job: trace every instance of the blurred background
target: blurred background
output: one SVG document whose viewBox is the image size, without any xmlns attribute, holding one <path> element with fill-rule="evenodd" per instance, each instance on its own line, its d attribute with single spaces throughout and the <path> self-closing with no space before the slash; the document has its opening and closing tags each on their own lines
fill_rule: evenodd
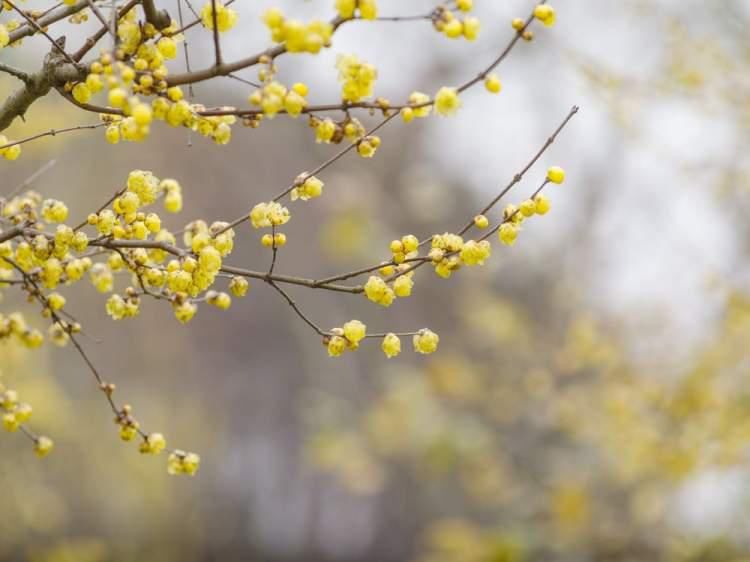
<svg viewBox="0 0 750 562">
<path fill-rule="evenodd" d="M 555 28 L 535 27 L 535 41 L 520 44 L 498 71 L 505 87 L 498 98 L 478 88 L 465 94 L 457 117 L 387 125 L 374 160 L 347 157 L 322 175 L 326 193 L 295 213 L 276 271 L 319 278 L 383 260 L 391 238 L 453 230 L 474 215 L 532 156 L 575 103 L 583 109 L 508 200 L 518 203 L 535 189 L 550 164 L 565 167 L 569 180 L 550 189 L 552 213 L 527 225 L 514 248 L 495 246 L 490 263 L 443 280 L 422 269 L 414 295 L 385 310 L 357 296 L 289 289 L 302 308 L 326 328 L 359 317 L 371 331 L 410 331 L 427 325 L 442 336 L 438 354 L 387 359 L 373 342 L 335 361 L 272 290 L 259 282 L 226 313 L 204 306 L 189 327 L 180 326 L 162 303 L 145 302 L 138 318 L 114 324 L 105 314 L 104 298 L 84 283 L 68 292 L 68 305 L 93 337 L 84 341 L 94 360 L 150 431 L 164 431 L 170 445 L 200 452 L 203 466 L 195 479 L 168 477 L 163 458 L 146 458 L 118 439 L 110 411 L 77 353 L 65 348 L 29 354 L 0 345 L 1 376 L 35 406 L 34 428 L 56 439 L 55 453 L 40 462 L 20 435 L 0 434 L 0 560 L 44 562 L 215 561 L 344 562 L 688 561 L 735 562 L 750 559 L 748 449 L 750 442 L 750 297 L 748 286 L 750 159 L 750 5 L 743 0 L 558 2 Z M 315 143 L 305 121 L 278 119 L 255 130 L 237 126 L 227 147 L 159 125 L 145 144 L 106 145 L 101 129 L 26 144 L 21 160 L 2 166 L 0 188 L 5 193 L 53 159 L 57 165 L 33 185 L 45 195 L 68 201 L 74 221 L 105 201 L 136 167 L 181 181 L 186 209 L 169 226 L 176 231 L 195 218 L 227 219 L 274 194 L 337 150 Z M 335 36 L 333 48 L 318 57 L 298 55 L 279 58 L 280 81 L 310 83 L 312 103 L 337 99 L 335 54 L 353 52 L 379 68 L 376 94 L 400 101 L 415 89 L 429 92 L 467 80 L 490 61 L 511 37 L 510 19 L 530 13 L 534 2 L 475 0 L 483 30 L 477 43 L 451 42 L 425 22 L 348 24 Z M 236 1 L 241 23 L 224 41 L 228 61 L 258 51 L 269 43 L 259 14 L 274 4 L 301 18 L 331 16 L 332 1 Z M 45 129 L 95 122 L 50 94 L 7 133 L 20 139 Z M 195 97 L 204 103 L 243 106 L 250 89 L 237 81 L 198 83 Z M 255 230 L 242 227 L 229 264 L 263 270 L 269 260 Z M 420 15 L 434 8 L 432 0 L 379 0 L 381 15 Z M 42 37 L 1 56 L 31 71 L 48 47 Z M 197 28 L 188 34 L 194 68 L 210 64 L 210 34 Z M 6 291 L 0 310 L 23 309 L 42 328 L 45 321 L 11 291 Z M 95 23 L 60 26 L 75 45 Z M 3 76 L 0 98 L 17 86 Z"/>
</svg>

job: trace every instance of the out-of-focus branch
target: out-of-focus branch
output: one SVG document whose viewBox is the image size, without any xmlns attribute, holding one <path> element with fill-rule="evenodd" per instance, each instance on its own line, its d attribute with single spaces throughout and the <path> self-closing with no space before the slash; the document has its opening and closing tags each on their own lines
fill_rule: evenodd
<svg viewBox="0 0 750 562">
<path fill-rule="evenodd" d="M 146 20 L 159 30 L 161 30 L 169 26 L 171 22 L 171 18 L 169 14 L 166 10 L 158 10 L 155 5 L 153 0 L 142 0 L 142 7 L 145 14 Z"/>
<path fill-rule="evenodd" d="M 56 51 L 71 64 L 75 64 L 76 62 L 65 50 L 65 38 L 63 37 L 57 40 L 53 39 L 36 21 L 19 8 L 10 0 L 4 0 L 4 3 L 8 5 L 22 17 L 26 20 L 29 25 L 33 27 L 37 31 L 45 36 L 51 44 L 54 51 Z"/>
<path fill-rule="evenodd" d="M 80 61 L 86 55 L 111 28 L 110 25 L 102 25 L 94 34 L 87 38 L 85 42 L 80 49 L 73 54 L 73 60 Z M 118 20 L 126 14 L 131 9 L 138 4 L 141 0 L 130 0 L 120 8 L 117 13 L 117 18 Z"/>
<path fill-rule="evenodd" d="M 35 20 L 38 27 L 45 28 L 55 23 L 79 12 L 88 7 L 88 0 L 82 0 L 71 6 L 62 6 L 58 9 L 54 10 Z M 38 28 L 28 23 L 21 26 L 9 34 L 9 43 L 11 44 L 21 39 L 38 33 Z"/>
<path fill-rule="evenodd" d="M 30 76 L 25 72 L 21 70 L 5 64 L 0 63 L 0 72 L 2 72 L 13 76 L 24 82 L 28 82 Z"/>
</svg>

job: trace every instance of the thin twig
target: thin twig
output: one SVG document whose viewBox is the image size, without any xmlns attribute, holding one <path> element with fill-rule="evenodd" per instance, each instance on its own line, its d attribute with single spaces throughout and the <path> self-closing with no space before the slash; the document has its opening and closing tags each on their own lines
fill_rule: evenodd
<svg viewBox="0 0 750 562">
<path fill-rule="evenodd" d="M 212 12 L 213 36 L 215 56 L 215 66 L 220 67 L 223 62 L 221 50 L 219 31 L 218 27 L 217 18 L 217 9 L 216 0 L 211 0 Z"/>
<path fill-rule="evenodd" d="M 35 181 L 45 173 L 53 167 L 54 167 L 57 161 L 53 159 L 48 162 L 15 187 L 12 191 L 5 196 L 8 200 L 12 198 L 24 189 L 31 185 Z"/>
<path fill-rule="evenodd" d="M 27 73 L 19 69 L 17 69 L 9 65 L 0 62 L 0 72 L 4 72 L 17 78 L 25 83 L 28 83 L 30 79 L 30 75 Z"/>
<path fill-rule="evenodd" d="M 37 22 L 27 15 L 24 11 L 19 8 L 10 0 L 3 0 L 4 3 L 8 5 L 28 22 L 32 26 L 46 37 L 56 50 L 69 62 L 76 65 L 77 63 L 60 45 L 57 41 L 50 36 Z"/>
<path fill-rule="evenodd" d="M 52 129 L 43 133 L 39 133 L 23 139 L 7 143 L 7 144 L 0 146 L 0 150 L 14 146 L 23 144 L 48 136 L 54 136 L 71 132 L 94 129 L 107 125 L 107 123 L 96 123 L 98 124 L 84 125 L 60 129 Z"/>
<path fill-rule="evenodd" d="M 102 23 L 112 36 L 115 41 L 117 38 L 113 28 L 95 4 L 93 0 L 86 0 L 91 10 L 100 22 Z"/>
</svg>

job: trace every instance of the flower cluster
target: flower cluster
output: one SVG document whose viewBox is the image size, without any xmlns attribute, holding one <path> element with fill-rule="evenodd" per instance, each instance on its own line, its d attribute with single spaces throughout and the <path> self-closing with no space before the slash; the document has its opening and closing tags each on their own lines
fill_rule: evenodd
<svg viewBox="0 0 750 562">
<path fill-rule="evenodd" d="M 308 89 L 306 85 L 302 83 L 296 83 L 289 89 L 277 81 L 271 80 L 264 87 L 257 90 L 250 95 L 248 99 L 250 104 L 261 108 L 265 117 L 272 118 L 282 110 L 292 117 L 298 117 L 303 111 L 307 105 L 305 97 L 308 93 Z"/>
<path fill-rule="evenodd" d="M 219 0 L 212 1 L 208 0 L 201 10 L 200 14 L 202 23 L 207 29 L 214 30 L 214 22 L 216 22 L 216 27 L 220 33 L 228 31 L 234 27 L 238 19 L 238 15 L 236 11 L 231 8 L 226 6 Z M 216 7 L 216 12 L 214 15 L 214 2 Z"/>
<path fill-rule="evenodd" d="M 458 15 L 445 6 L 440 6 L 433 15 L 433 25 L 436 30 L 442 33 L 447 37 L 453 39 L 457 39 L 462 37 L 470 41 L 474 41 L 478 38 L 480 27 L 480 20 L 472 16 L 463 16 Z M 461 12 L 469 12 L 473 7 L 473 2 L 470 0 L 464 0 L 456 3 L 457 9 Z"/>
<path fill-rule="evenodd" d="M 327 348 L 329 356 L 336 358 L 348 350 L 355 350 L 359 347 L 359 343 L 366 337 L 366 325 L 358 320 L 351 320 L 343 325 L 343 327 L 332 329 L 330 335 L 325 336 L 323 341 Z"/>
<path fill-rule="evenodd" d="M 273 202 L 261 203 L 256 204 L 250 212 L 249 217 L 253 227 L 258 228 L 284 225 L 290 220 L 291 216 L 288 209 L 277 202 Z"/>
<path fill-rule="evenodd" d="M 387 117 L 391 111 L 391 103 L 381 97 L 367 103 L 373 92 L 378 69 L 354 55 L 339 55 L 336 64 L 341 84 L 342 118 L 312 115 L 330 106 L 312 109 L 307 99 L 308 87 L 301 81 L 288 87 L 276 79 L 276 51 L 267 50 L 247 59 L 247 66 L 258 65 L 261 84 L 247 97 L 254 109 L 248 111 L 229 106 L 209 107 L 186 100 L 181 85 L 190 84 L 193 73 L 196 81 L 207 79 L 206 72 L 187 73 L 173 79 L 166 64 L 177 57 L 184 30 L 199 23 L 209 31 L 227 32 L 238 22 L 238 12 L 220 0 L 206 0 L 193 24 L 181 27 L 173 20 L 156 24 L 148 19 L 139 19 L 137 6 L 120 12 L 116 27 L 117 47 L 82 65 L 87 71 L 84 78 L 65 83 L 63 89 L 71 101 L 90 111 L 98 111 L 105 127 L 105 138 L 109 143 L 140 142 L 148 138 L 155 121 L 162 121 L 173 127 L 185 127 L 223 146 L 232 139 L 232 127 L 239 121 L 245 127 L 258 128 L 264 117 L 270 119 L 283 112 L 293 118 L 309 112 L 317 143 L 339 143 L 345 138 L 356 144 L 358 154 L 367 158 L 374 156 L 380 142 L 380 137 L 367 135 L 361 123 L 346 109 L 352 106 L 381 111 Z M 283 46 L 283 52 L 316 54 L 331 45 L 332 35 L 341 24 L 352 19 L 371 20 L 379 19 L 376 0 L 335 0 L 334 5 L 339 17 L 329 22 L 316 19 L 306 23 L 286 16 L 279 8 L 270 8 L 261 16 L 274 42 Z M 480 25 L 477 18 L 466 14 L 473 9 L 473 0 L 461 0 L 449 5 L 439 5 L 431 14 L 433 26 L 450 38 L 477 39 Z M 461 87 L 442 87 L 433 98 L 419 92 L 413 92 L 406 103 L 398 106 L 405 122 L 429 115 L 433 107 L 440 116 L 454 115 L 461 106 L 459 94 L 473 82 Z M 496 63 L 481 74 L 486 89 L 492 93 L 500 93 L 503 84 L 493 70 Z M 555 23 L 555 9 L 545 3 L 535 7 L 533 17 L 548 26 Z M 13 20 L 0 25 L 0 49 L 10 38 L 9 32 L 21 25 Z M 0 149 L 0 156 L 12 161 L 21 154 L 20 143 Z M 515 18 L 512 26 L 528 40 L 533 37 L 526 20 Z M 70 19 L 86 19 L 86 10 L 76 4 L 70 5 L 78 8 Z M 217 66 L 208 74 L 209 79 L 215 72 L 248 82 Z M 244 60 L 228 67 L 244 68 Z M 30 11 L 31 17 L 41 17 L 42 12 Z M 0 147 L 10 143 L 0 135 Z M 102 94 L 107 103 L 96 100 Z M 20 38 L 11 45 L 20 45 Z"/>
<path fill-rule="evenodd" d="M 378 14 L 378 9 L 376 0 L 336 0 L 335 7 L 340 17 L 344 19 L 349 19 L 354 18 L 357 13 L 361 19 L 370 20 L 376 19 Z"/>
<path fill-rule="evenodd" d="M 308 23 L 293 19 L 287 19 L 279 8 L 271 8 L 264 13 L 263 20 L 271 33 L 272 41 L 279 43 L 284 43 L 288 52 L 293 53 L 305 53 L 317 54 L 322 48 L 330 46 L 333 32 L 333 27 L 330 23 L 319 20 L 314 20 Z"/>
<path fill-rule="evenodd" d="M 290 194 L 291 201 L 294 201 L 298 199 L 305 201 L 321 196 L 324 184 L 321 180 L 314 176 L 308 176 L 304 173 L 300 178 L 302 182 L 298 187 L 294 187 Z"/>
<path fill-rule="evenodd" d="M 336 67 L 339 72 L 339 80 L 342 84 L 342 99 L 349 102 L 357 102 L 364 98 L 372 96 L 375 81 L 377 78 L 377 69 L 372 65 L 362 61 L 354 55 L 341 55 L 337 58 Z"/>
<path fill-rule="evenodd" d="M 104 381 L 77 340 L 82 328 L 68 312 L 65 288 L 86 280 L 102 295 L 107 316 L 116 321 L 137 317 L 144 302 L 163 303 L 181 324 L 192 321 L 203 303 L 224 311 L 249 292 L 249 279 L 256 279 L 276 291 L 323 340 L 330 357 L 356 350 L 367 338 L 380 340 L 380 347 L 388 359 L 401 354 L 401 337 L 411 337 L 414 352 L 427 355 L 438 350 L 439 336 L 427 328 L 405 333 L 368 334 L 366 325 L 357 319 L 325 332 L 306 315 L 281 285 L 288 284 L 364 296 L 385 308 L 413 294 L 418 268 L 430 264 L 438 277 L 447 278 L 463 266 L 483 266 L 491 256 L 490 237 L 496 234 L 503 244 L 513 245 L 526 218 L 547 213 L 551 203 L 540 190 L 549 183 L 562 184 L 566 173 L 557 166 L 549 169 L 544 183 L 531 197 L 493 217 L 496 200 L 462 230 L 434 235 L 423 240 L 410 233 L 390 242 L 388 259 L 373 266 L 318 281 L 274 273 L 280 251 L 287 243 L 287 235 L 277 230 L 292 218 L 286 201 L 308 201 L 322 195 L 324 183 L 317 175 L 349 152 L 372 159 L 382 143 L 376 132 L 399 113 L 405 123 L 435 115 L 452 116 L 462 107 L 461 93 L 479 83 L 492 93 L 499 93 L 503 86 L 494 71 L 504 55 L 461 86 L 440 88 L 433 97 L 416 90 L 400 105 L 374 94 L 378 69 L 353 54 L 339 55 L 336 64 L 342 94 L 335 104 L 317 105 L 309 100 L 307 84 L 281 80 L 276 62 L 284 52 L 316 54 L 330 45 L 334 31 L 348 20 L 378 20 L 376 0 L 334 0 L 337 17 L 328 22 L 316 19 L 305 23 L 288 17 L 274 7 L 262 15 L 276 45 L 238 62 L 223 64 L 219 34 L 235 27 L 239 15 L 224 2 L 207 0 L 191 25 L 179 26 L 161 10 L 157 19 L 145 3 L 137 2 L 120 7 L 114 31 L 107 25 L 99 32 L 116 34 L 115 47 L 87 61 L 81 59 L 95 43 L 81 47 L 72 73 L 53 85 L 72 103 L 101 117 L 104 135 L 109 144 L 147 139 L 155 122 L 186 128 L 223 145 L 230 141 L 235 123 L 254 128 L 282 114 L 295 118 L 305 113 L 317 143 L 348 144 L 312 173 L 301 173 L 290 187 L 266 202 L 258 202 L 234 221 L 193 220 L 178 232 L 168 229 L 157 205 L 170 214 L 183 210 L 183 188 L 175 179 L 160 179 L 148 171 L 134 169 L 109 201 L 94 208 L 80 225 L 69 224 L 70 211 L 64 202 L 28 191 L 0 200 L 0 289 L 15 286 L 38 307 L 41 317 L 49 323 L 46 339 L 59 347 L 71 343 L 85 360 L 112 409 L 121 440 L 137 441 L 141 454 L 169 453 L 166 470 L 171 474 L 196 474 L 201 457 L 181 450 L 169 451 L 163 433 L 144 431 L 129 404 L 117 405 L 114 400 L 115 385 Z M 233 77 L 254 87 L 247 99 L 251 108 L 207 107 L 186 98 L 181 87 L 218 76 Z M 211 33 L 216 52 L 213 67 L 171 75 L 167 64 L 178 56 L 183 31 L 200 24 Z M 266 271 L 245 270 L 224 263 L 234 250 L 236 228 L 245 222 L 257 229 L 272 229 L 261 236 L 261 245 L 274 250 Z M 477 39 L 480 20 L 465 14 L 473 9 L 473 0 L 457 0 L 432 11 L 433 26 L 450 38 Z M 29 348 L 39 347 L 46 340 L 43 331 L 29 327 L 19 313 L 0 315 L 0 340 L 13 338 Z M 16 392 L 0 388 L 0 404 L 4 429 L 34 435 L 22 425 L 31 417 L 31 407 L 18 401 Z M 14 161 L 22 148 L 0 134 L 0 157 Z M 532 14 L 546 25 L 554 24 L 555 11 L 543 3 Z M 370 130 L 354 114 L 359 110 L 384 119 Z M 229 73 L 256 66 L 259 85 Z M 50 452 L 53 442 L 45 437 L 33 437 L 38 455 Z M 83 3 L 65 0 L 75 19 L 85 20 Z M 0 48 L 10 41 L 11 22 L 0 24 Z M 527 38 L 527 22 L 512 25 Z M 364 283 L 351 285 L 346 280 L 368 276 Z"/>
</svg>

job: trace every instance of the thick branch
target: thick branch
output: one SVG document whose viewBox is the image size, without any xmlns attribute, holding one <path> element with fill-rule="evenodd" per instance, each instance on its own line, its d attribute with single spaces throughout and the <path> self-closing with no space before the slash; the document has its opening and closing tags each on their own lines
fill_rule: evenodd
<svg viewBox="0 0 750 562">
<path fill-rule="evenodd" d="M 43 68 L 38 72 L 28 76 L 24 86 L 13 93 L 0 105 L 0 132 L 8 128 L 16 117 L 23 117 L 30 106 L 38 99 L 48 94 L 53 86 L 61 85 L 68 81 L 80 80 L 85 78 L 85 71 L 63 60 L 58 53 L 52 52 L 45 60 Z"/>
<path fill-rule="evenodd" d="M 142 6 L 147 21 L 153 25 L 159 30 L 161 30 L 167 27 L 171 24 L 171 18 L 166 10 L 158 10 L 155 5 L 153 0 L 142 0 Z"/>
</svg>

